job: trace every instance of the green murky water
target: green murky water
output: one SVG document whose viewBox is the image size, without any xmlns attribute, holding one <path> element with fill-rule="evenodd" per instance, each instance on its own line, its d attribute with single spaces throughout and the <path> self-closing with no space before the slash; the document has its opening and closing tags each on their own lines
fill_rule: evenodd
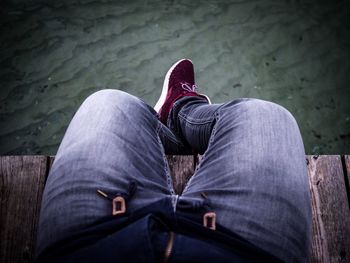
<svg viewBox="0 0 350 263">
<path fill-rule="evenodd" d="M 80 104 L 90 93 L 105 88 L 117 88 L 138 96 L 152 105 L 157 101 L 165 73 L 174 61 L 184 57 L 191 58 L 195 62 L 197 83 L 201 91 L 209 95 L 215 104 L 239 97 L 253 97 L 273 101 L 282 105 L 292 112 L 300 125 L 307 153 L 329 154 L 350 153 L 350 1 L 227 1 L 145 1 L 37 1 L 9 0 L 1 2 L 0 37 L 0 154 L 55 154 L 69 121 Z"/>
</svg>

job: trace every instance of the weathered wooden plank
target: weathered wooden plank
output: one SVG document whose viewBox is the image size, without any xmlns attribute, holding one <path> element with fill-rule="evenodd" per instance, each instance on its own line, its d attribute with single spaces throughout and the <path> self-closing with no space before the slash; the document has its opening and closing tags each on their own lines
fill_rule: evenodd
<svg viewBox="0 0 350 263">
<path fill-rule="evenodd" d="M 310 189 L 312 196 L 313 230 L 312 251 L 312 262 L 330 262 L 334 263 L 339 262 L 350 262 L 350 212 L 348 208 L 347 198 L 342 165 L 340 156 L 332 156 L 308 156 L 308 171 L 309 175 Z"/>
<path fill-rule="evenodd" d="M 171 175 L 172 175 L 174 189 L 177 194 L 181 194 L 186 184 L 189 179 L 193 174 L 195 169 L 195 159 L 196 157 L 192 155 L 168 155 L 167 157 L 169 165 Z"/>
<path fill-rule="evenodd" d="M 1 227 L 0 240 L 0 256 L 1 262 L 32 262 L 36 237 L 37 227 L 37 222 L 40 209 L 41 197 L 44 186 L 47 173 L 47 156 L 6 156 L 0 158 L 0 196 L 1 200 L 0 211 L 0 222 Z"/>
</svg>

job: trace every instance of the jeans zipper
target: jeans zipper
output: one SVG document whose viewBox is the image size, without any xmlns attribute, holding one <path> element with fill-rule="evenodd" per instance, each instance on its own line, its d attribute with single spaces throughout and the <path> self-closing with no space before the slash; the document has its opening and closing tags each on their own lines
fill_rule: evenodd
<svg viewBox="0 0 350 263">
<path fill-rule="evenodd" d="M 165 252 L 164 263 L 167 263 L 168 262 L 173 250 L 174 241 L 175 237 L 175 233 L 174 232 L 170 232 L 169 240 L 168 241 Z"/>
</svg>

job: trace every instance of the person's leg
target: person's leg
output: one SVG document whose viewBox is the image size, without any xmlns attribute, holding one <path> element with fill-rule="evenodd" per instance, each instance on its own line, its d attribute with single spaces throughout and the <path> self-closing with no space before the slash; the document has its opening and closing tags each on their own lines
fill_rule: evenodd
<svg viewBox="0 0 350 263">
<path fill-rule="evenodd" d="M 127 213 L 136 210 L 162 198 L 167 198 L 171 201 L 175 202 L 176 197 L 174 193 L 166 159 L 163 144 L 169 149 L 179 149 L 183 146 L 167 127 L 160 123 L 154 110 L 140 99 L 121 91 L 115 90 L 102 90 L 88 97 L 78 110 L 71 122 L 61 143 L 47 181 L 43 196 L 40 218 L 37 246 L 37 254 L 47 247 L 98 220 L 112 214 L 112 202 L 97 194 L 97 188 L 112 195 L 122 192 L 126 192 L 130 183 L 136 181 L 137 189 L 133 197 L 127 201 Z"/>
<path fill-rule="evenodd" d="M 212 210 L 217 213 L 217 223 L 233 231 L 254 244 L 287 262 L 299 262 L 308 261 L 308 256 L 311 237 L 311 209 L 304 148 L 298 125 L 292 115 L 285 108 L 273 103 L 255 99 L 242 99 L 223 104 L 208 105 L 205 101 L 192 98 L 185 97 L 175 103 L 170 116 L 170 126 L 198 152 L 204 154 L 199 166 L 180 197 L 179 202 L 187 199 L 200 198 L 203 191 L 210 200 Z"/>
</svg>

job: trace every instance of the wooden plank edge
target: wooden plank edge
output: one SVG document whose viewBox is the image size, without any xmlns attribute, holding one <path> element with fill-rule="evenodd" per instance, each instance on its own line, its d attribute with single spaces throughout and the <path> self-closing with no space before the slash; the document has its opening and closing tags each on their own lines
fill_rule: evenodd
<svg viewBox="0 0 350 263">
<path fill-rule="evenodd" d="M 350 155 L 342 155 L 341 158 L 343 170 L 345 184 L 348 201 L 348 206 L 350 211 L 350 182 L 349 184 L 350 178 Z"/>
</svg>

